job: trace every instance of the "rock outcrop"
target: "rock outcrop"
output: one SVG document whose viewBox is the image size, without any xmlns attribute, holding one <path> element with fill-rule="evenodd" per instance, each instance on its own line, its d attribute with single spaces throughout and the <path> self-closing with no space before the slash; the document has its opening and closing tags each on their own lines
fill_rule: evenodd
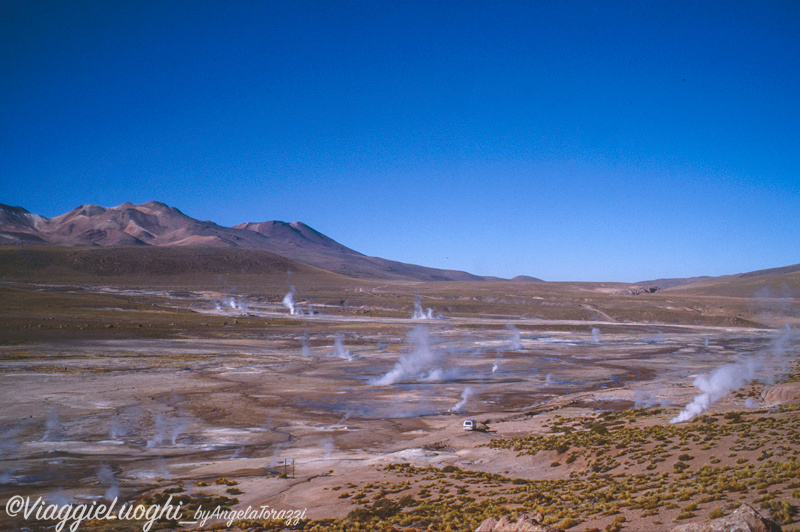
<svg viewBox="0 0 800 532">
<path fill-rule="evenodd" d="M 711 521 L 707 523 L 687 523 L 673 528 L 670 532 L 781 532 L 781 527 L 776 523 L 763 517 L 753 508 L 746 504 L 742 504 L 734 513 Z"/>
<path fill-rule="evenodd" d="M 488 518 L 482 522 L 475 532 L 560 532 L 558 529 L 541 523 L 542 518 L 541 514 L 533 514 L 520 516 L 516 522 L 512 522 L 508 516 L 504 516 L 498 520 L 492 517 Z"/>
<path fill-rule="evenodd" d="M 646 285 L 644 286 L 640 285 L 636 285 L 620 291 L 621 294 L 638 295 L 645 294 L 654 293 L 659 291 L 659 287 L 654 285 Z"/>
<path fill-rule="evenodd" d="M 761 397 L 765 404 L 769 406 L 772 406 L 789 402 L 800 400 L 800 382 L 788 382 L 766 387 L 762 392 Z"/>
</svg>

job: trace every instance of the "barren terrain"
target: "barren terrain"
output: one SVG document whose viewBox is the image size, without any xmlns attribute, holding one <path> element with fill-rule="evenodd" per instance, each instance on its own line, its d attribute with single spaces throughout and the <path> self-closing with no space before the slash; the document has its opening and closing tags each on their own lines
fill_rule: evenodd
<svg viewBox="0 0 800 532">
<path fill-rule="evenodd" d="M 540 512 L 543 522 L 567 530 L 669 530 L 679 523 L 727 514 L 745 501 L 791 529 L 800 499 L 800 421 L 797 355 L 798 304 L 786 294 L 797 273 L 732 287 L 728 296 L 714 283 L 644 294 L 621 284 L 359 281 L 306 267 L 286 275 L 286 265 L 255 271 L 168 275 L 57 268 L 50 256 L 50 277 L 27 272 L 5 256 L 0 313 L 0 477 L 4 500 L 16 494 L 60 502 L 111 500 L 158 502 L 172 494 L 189 508 L 222 506 L 306 510 L 295 529 L 318 530 L 474 530 L 484 518 Z M 283 530 L 284 521 L 254 520 L 221 528 Z M 54 522 L 14 521 L 3 515 L 6 526 L 47 529 Z M 124 529 L 101 521 L 82 524 L 85 530 Z M 686 421 L 670 423 L 692 404 L 697 408 Z M 479 422 L 479 431 L 462 430 L 466 418 Z"/>
</svg>

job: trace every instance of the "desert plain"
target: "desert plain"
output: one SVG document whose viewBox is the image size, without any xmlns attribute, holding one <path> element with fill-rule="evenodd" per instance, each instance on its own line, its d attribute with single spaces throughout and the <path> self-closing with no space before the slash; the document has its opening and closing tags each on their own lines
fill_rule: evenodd
<svg viewBox="0 0 800 532">
<path fill-rule="evenodd" d="M 800 398 L 798 272 L 777 271 L 662 288 L 616 283 L 561 283 L 494 281 L 417 282 L 355 279 L 271 258 L 254 267 L 214 259 L 181 272 L 160 269 L 159 250 L 143 251 L 133 267 L 110 247 L 102 252 L 30 247 L 0 249 L 0 486 L 4 502 L 17 495 L 64 505 L 116 500 L 154 504 L 172 498 L 183 503 L 183 520 L 159 520 L 152 530 L 475 530 L 485 519 L 534 515 L 539 523 L 563 530 L 665 530 L 726 515 L 747 503 L 788 530 L 800 528 Z M 277 519 L 197 520 L 197 509 L 264 507 L 303 515 L 296 523 Z M 55 522 L 15 518 L 0 514 L 3 529 L 52 530 Z M 143 521 L 81 522 L 80 530 L 143 530 Z M 478 430 L 463 430 L 466 419 L 474 420 Z"/>
</svg>

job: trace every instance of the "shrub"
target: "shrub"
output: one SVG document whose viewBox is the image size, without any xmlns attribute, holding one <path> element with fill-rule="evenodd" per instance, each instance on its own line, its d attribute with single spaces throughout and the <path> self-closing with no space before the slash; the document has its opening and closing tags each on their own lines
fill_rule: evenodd
<svg viewBox="0 0 800 532">
<path fill-rule="evenodd" d="M 695 515 L 693 512 L 689 511 L 683 511 L 685 512 L 681 512 L 678 516 L 676 516 L 674 520 L 676 521 L 693 518 Z"/>
<path fill-rule="evenodd" d="M 610 524 L 604 528 L 604 532 L 619 532 L 622 528 L 622 526 L 626 519 L 624 516 L 620 516 L 615 519 L 613 523 Z"/>
<path fill-rule="evenodd" d="M 679 462 L 673 465 L 673 467 L 674 473 L 678 474 L 683 472 L 684 470 L 689 468 L 689 466 L 683 462 Z"/>
<path fill-rule="evenodd" d="M 379 517 L 384 518 L 392 517 L 401 510 L 400 504 L 389 499 L 382 498 L 376 500 L 371 507 L 372 512 Z"/>
<path fill-rule="evenodd" d="M 711 519 L 715 519 L 720 518 L 724 516 L 724 513 L 722 509 L 718 507 L 715 507 L 709 514 L 708 518 Z"/>
<path fill-rule="evenodd" d="M 778 524 L 783 525 L 791 523 L 797 513 L 797 508 L 789 503 L 788 501 L 783 500 L 779 501 L 770 501 L 766 503 L 771 512 L 773 518 Z"/>
<path fill-rule="evenodd" d="M 565 530 L 569 528 L 573 527 L 579 524 L 581 522 L 571 517 L 565 517 L 558 525 L 558 526 L 561 530 Z"/>
<path fill-rule="evenodd" d="M 419 503 L 410 495 L 407 494 L 405 495 L 399 499 L 398 504 L 403 507 L 406 507 L 417 506 Z"/>
</svg>

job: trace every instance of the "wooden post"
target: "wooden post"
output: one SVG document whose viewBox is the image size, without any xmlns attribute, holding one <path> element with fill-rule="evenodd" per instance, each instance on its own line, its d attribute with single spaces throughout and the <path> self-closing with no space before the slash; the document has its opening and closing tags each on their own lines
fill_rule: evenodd
<svg viewBox="0 0 800 532">
<path fill-rule="evenodd" d="M 288 469 L 289 463 L 291 460 L 292 468 L 292 473 L 291 477 L 295 479 L 295 459 L 291 459 L 285 458 L 283 460 L 283 466 L 284 468 L 283 475 L 288 478 Z"/>
</svg>

